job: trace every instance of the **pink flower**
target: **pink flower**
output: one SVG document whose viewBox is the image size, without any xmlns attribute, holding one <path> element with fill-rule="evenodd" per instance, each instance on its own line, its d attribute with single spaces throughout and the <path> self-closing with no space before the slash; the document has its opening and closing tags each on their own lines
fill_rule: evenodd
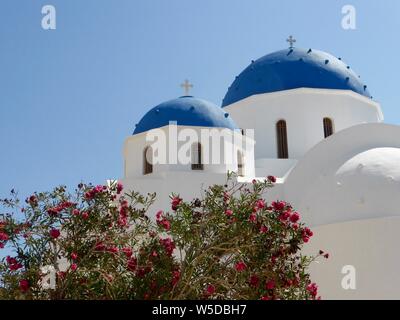
<svg viewBox="0 0 400 320">
<path fill-rule="evenodd" d="M 11 271 L 15 271 L 22 268 L 22 264 L 18 263 L 14 264 L 12 264 L 10 265 L 10 269 Z"/>
<path fill-rule="evenodd" d="M 25 279 L 23 279 L 19 281 L 19 287 L 21 291 L 25 293 L 26 292 L 29 290 L 29 281 Z"/>
<path fill-rule="evenodd" d="M 118 225 L 122 227 L 126 227 L 128 223 L 127 220 L 127 218 L 120 216 L 118 219 Z"/>
<path fill-rule="evenodd" d="M 250 280 L 249 278 L 249 283 L 251 287 L 258 287 L 260 280 L 258 276 L 256 275 L 251 275 Z"/>
<path fill-rule="evenodd" d="M 71 252 L 71 259 L 73 260 L 77 260 L 78 258 L 78 257 L 77 253 L 73 252 L 72 254 Z"/>
<path fill-rule="evenodd" d="M 8 264 L 12 264 L 17 263 L 16 259 L 14 258 L 12 258 L 9 256 L 6 257 L 6 261 Z"/>
<path fill-rule="evenodd" d="M 290 217 L 290 221 L 293 223 L 295 223 L 300 219 L 300 215 L 296 212 L 294 212 Z"/>
<path fill-rule="evenodd" d="M 209 284 L 206 289 L 206 291 L 207 295 L 211 295 L 215 293 L 215 286 L 211 284 Z"/>
<path fill-rule="evenodd" d="M 290 218 L 291 214 L 289 211 L 284 211 L 286 212 L 282 212 L 279 216 L 280 217 L 278 217 L 281 222 L 285 222 Z"/>
<path fill-rule="evenodd" d="M 123 188 L 123 187 L 122 183 L 118 182 L 117 185 L 117 194 L 120 194 L 122 192 Z"/>
<path fill-rule="evenodd" d="M 249 221 L 254 223 L 257 221 L 257 217 L 256 214 L 252 213 L 249 217 Z"/>
<path fill-rule="evenodd" d="M 276 177 L 274 176 L 270 176 L 272 175 L 268 176 L 267 178 L 270 182 L 275 183 L 276 181 Z"/>
<path fill-rule="evenodd" d="M 16 264 L 11 264 L 10 263 L 9 268 L 11 271 L 15 271 L 22 268 L 23 267 L 22 264 L 18 263 L 14 263 Z"/>
<path fill-rule="evenodd" d="M 97 194 L 102 192 L 108 188 L 106 186 L 98 185 L 85 193 L 85 195 L 84 195 L 87 200 L 92 200 Z"/>
<path fill-rule="evenodd" d="M 178 197 L 173 197 L 172 202 L 171 200 L 172 210 L 176 211 L 178 207 L 182 201 L 182 199 Z"/>
<path fill-rule="evenodd" d="M 22 264 L 18 263 L 19 262 L 15 259 L 17 258 L 13 258 L 9 256 L 7 256 L 6 259 L 7 264 L 9 265 L 9 269 L 12 271 L 15 271 L 23 267 Z"/>
<path fill-rule="evenodd" d="M 137 259 L 133 257 L 132 257 L 128 260 L 127 265 L 128 270 L 132 271 L 133 273 L 136 270 L 137 266 Z"/>
<path fill-rule="evenodd" d="M 268 231 L 268 227 L 267 227 L 263 225 L 263 226 L 260 227 L 260 233 L 267 233 Z"/>
<path fill-rule="evenodd" d="M 233 215 L 233 211 L 229 209 L 228 208 L 225 212 L 225 214 L 227 217 L 231 217 Z"/>
<path fill-rule="evenodd" d="M 74 216 L 78 216 L 80 213 L 81 212 L 77 209 L 74 209 L 72 212 L 72 213 Z"/>
<path fill-rule="evenodd" d="M 169 238 L 165 238 L 167 239 L 160 239 L 160 244 L 163 245 L 166 252 L 168 256 L 172 256 L 172 254 L 175 248 L 175 243 Z"/>
<path fill-rule="evenodd" d="M 267 290 L 271 290 L 275 288 L 275 281 L 273 280 L 269 280 L 271 281 L 266 282 L 266 288 Z"/>
<path fill-rule="evenodd" d="M 71 269 L 72 271 L 76 271 L 77 267 L 78 267 L 76 263 L 75 263 L 71 264 L 70 270 Z"/>
<path fill-rule="evenodd" d="M 178 282 L 180 279 L 181 274 L 180 271 L 176 270 L 177 271 L 173 271 L 172 276 L 172 286 L 175 286 Z"/>
<path fill-rule="evenodd" d="M 302 232 L 302 238 L 305 243 L 307 243 L 309 241 L 310 237 L 314 236 L 313 235 L 313 232 L 308 228 L 306 227 Z"/>
<path fill-rule="evenodd" d="M 313 236 L 313 232 L 308 228 L 307 227 L 304 229 L 307 236 L 312 237 Z"/>
<path fill-rule="evenodd" d="M 306 288 L 309 293 L 315 298 L 317 296 L 318 290 L 318 285 L 317 287 L 316 283 L 313 283 L 309 284 Z"/>
<path fill-rule="evenodd" d="M 224 194 L 223 198 L 225 203 L 227 203 L 229 201 L 230 197 L 230 195 L 226 192 L 224 192 Z"/>
<path fill-rule="evenodd" d="M 277 211 L 281 211 L 285 208 L 286 204 L 284 201 L 275 201 L 271 204 L 273 208 L 273 209 Z"/>
<path fill-rule="evenodd" d="M 54 216 L 58 215 L 61 212 L 65 209 L 67 209 L 76 205 L 77 204 L 67 201 L 65 201 L 54 207 L 48 209 L 47 212 L 49 215 Z"/>
<path fill-rule="evenodd" d="M 49 208 L 47 211 L 47 213 L 51 216 L 57 216 L 55 215 L 59 214 L 60 211 L 58 207 L 52 207 L 54 208 Z"/>
<path fill-rule="evenodd" d="M 118 247 L 114 246 L 110 246 L 112 247 L 107 248 L 107 251 L 111 253 L 118 253 L 119 251 Z"/>
<path fill-rule="evenodd" d="M 156 251 L 152 251 L 151 256 L 154 257 L 158 257 L 158 253 Z"/>
<path fill-rule="evenodd" d="M 128 259 L 129 258 L 132 256 L 133 252 L 133 250 L 129 247 L 124 247 L 126 248 L 122 248 L 121 250 L 125 255 Z"/>
<path fill-rule="evenodd" d="M 169 221 L 165 218 L 164 217 L 161 221 L 157 221 L 157 225 L 158 224 L 163 227 L 166 231 L 169 231 L 171 226 Z"/>
<path fill-rule="evenodd" d="M 156 218 L 157 222 L 159 219 L 160 221 L 163 214 L 163 212 L 164 211 L 160 210 L 156 213 Z"/>
<path fill-rule="evenodd" d="M 137 277 L 142 278 L 146 275 L 147 271 L 145 268 L 141 267 L 139 267 L 136 272 L 137 273 L 135 273 Z"/>
<path fill-rule="evenodd" d="M 81 217 L 85 220 L 86 220 L 90 217 L 89 216 L 88 212 L 84 211 L 86 212 L 82 212 Z"/>
<path fill-rule="evenodd" d="M 293 281 L 291 279 L 287 279 L 285 284 L 287 288 L 288 287 L 289 287 L 293 285 Z"/>
<path fill-rule="evenodd" d="M 263 209 L 265 206 L 265 201 L 263 199 L 259 199 L 258 201 L 257 199 L 256 206 L 258 209 Z"/>
<path fill-rule="evenodd" d="M 51 228 L 50 233 L 51 238 L 56 239 L 60 236 L 60 231 L 57 229 L 52 229 Z"/>
<path fill-rule="evenodd" d="M 127 217 L 128 215 L 128 206 L 124 205 L 121 205 L 121 207 L 119 211 L 121 217 Z"/>
<path fill-rule="evenodd" d="M 236 271 L 241 272 L 247 269 L 247 264 L 246 266 L 245 262 L 241 261 L 237 263 L 236 263 L 235 267 Z"/>
<path fill-rule="evenodd" d="M 9 240 L 9 236 L 5 233 L 4 232 L 0 232 L 0 241 L 5 241 Z"/>
<path fill-rule="evenodd" d="M 168 231 L 170 228 L 171 230 L 171 225 L 169 221 L 166 219 L 164 219 L 162 224 L 164 228 L 164 229 Z"/>
<path fill-rule="evenodd" d="M 63 202 L 58 206 L 63 209 L 67 209 L 72 207 L 76 205 L 76 203 L 70 202 L 68 201 L 64 201 L 66 202 Z"/>
<path fill-rule="evenodd" d="M 98 242 L 95 246 L 95 250 L 98 251 L 105 251 L 106 249 L 105 243 L 104 245 L 102 242 Z"/>
</svg>

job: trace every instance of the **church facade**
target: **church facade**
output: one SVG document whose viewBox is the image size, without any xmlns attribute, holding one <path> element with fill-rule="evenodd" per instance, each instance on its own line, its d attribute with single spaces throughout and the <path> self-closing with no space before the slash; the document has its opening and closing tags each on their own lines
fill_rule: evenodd
<svg viewBox="0 0 400 320">
<path fill-rule="evenodd" d="M 384 124 L 381 106 L 371 96 L 368 88 L 350 66 L 341 59 L 320 50 L 293 48 L 292 43 L 290 48 L 268 54 L 253 62 L 234 79 L 225 96 L 221 106 L 188 95 L 162 103 L 148 111 L 138 123 L 132 135 L 127 138 L 124 145 L 124 175 L 120 180 L 126 188 L 144 193 L 157 192 L 157 200 L 152 210 L 169 209 L 169 195 L 173 192 L 188 200 L 201 196 L 203 190 L 211 184 L 225 184 L 227 171 L 236 171 L 238 182 L 247 183 L 273 174 L 278 180 L 267 196 L 267 200 L 285 200 L 300 212 L 304 221 L 312 227 L 315 235 L 306 248 L 306 253 L 315 253 L 321 248 L 331 253 L 329 260 L 313 264 L 310 271 L 313 279 L 318 283 L 322 297 L 326 299 L 369 299 L 400 298 L 400 285 L 398 245 L 400 238 L 400 212 L 397 199 L 400 193 L 400 126 Z M 155 146 L 166 146 L 165 152 Z M 219 160 L 213 160 L 218 153 Z"/>
</svg>

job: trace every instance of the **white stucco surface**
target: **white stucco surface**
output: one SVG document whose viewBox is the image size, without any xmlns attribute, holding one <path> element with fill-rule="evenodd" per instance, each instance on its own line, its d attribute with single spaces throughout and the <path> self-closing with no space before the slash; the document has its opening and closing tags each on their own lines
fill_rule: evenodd
<svg viewBox="0 0 400 320">
<path fill-rule="evenodd" d="M 329 260 L 320 259 L 320 263 L 312 263 L 310 270 L 312 279 L 319 285 L 319 290 L 323 299 L 399 299 L 400 295 L 399 259 L 398 252 L 400 217 L 382 217 L 384 218 L 357 220 L 313 227 L 314 236 L 303 252 L 314 255 L 320 248 L 330 253 Z M 349 271 L 343 270 L 345 266 L 354 267 L 355 290 L 342 284 L 343 279 L 348 280 L 347 276 L 352 276 Z"/>
</svg>

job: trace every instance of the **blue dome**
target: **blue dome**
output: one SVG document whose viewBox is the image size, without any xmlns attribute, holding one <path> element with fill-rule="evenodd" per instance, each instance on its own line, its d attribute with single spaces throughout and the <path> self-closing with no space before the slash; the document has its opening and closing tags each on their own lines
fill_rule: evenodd
<svg viewBox="0 0 400 320">
<path fill-rule="evenodd" d="M 221 108 L 210 102 L 189 96 L 184 96 L 179 98 L 162 103 L 148 111 L 136 126 L 133 134 L 141 133 L 155 128 L 159 128 L 168 125 L 170 121 L 175 121 L 177 125 L 190 126 L 213 127 L 229 128 L 233 130 L 238 128 L 228 113 L 225 113 Z"/>
<path fill-rule="evenodd" d="M 235 80 L 230 87 L 223 100 L 222 107 L 226 106 L 255 94 L 267 93 L 298 88 L 311 88 L 332 89 L 351 90 L 367 97 L 370 97 L 367 87 L 362 83 L 356 73 L 339 58 L 339 59 L 325 52 L 312 49 L 289 48 L 266 55 L 251 63 Z"/>
</svg>

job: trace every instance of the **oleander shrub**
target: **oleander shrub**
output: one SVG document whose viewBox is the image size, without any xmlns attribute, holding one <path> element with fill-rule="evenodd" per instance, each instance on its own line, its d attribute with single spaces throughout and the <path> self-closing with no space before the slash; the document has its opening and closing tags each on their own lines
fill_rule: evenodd
<svg viewBox="0 0 400 320">
<path fill-rule="evenodd" d="M 235 178 L 229 173 L 226 185 L 214 185 L 205 190 L 203 198 L 186 201 L 175 194 L 171 195 L 171 206 L 168 211 L 154 211 L 155 194 L 142 195 L 136 192 L 123 191 L 123 186 L 116 182 L 106 186 L 81 184 L 70 194 L 63 185 L 50 192 L 34 193 L 22 203 L 13 190 L 9 198 L 1 200 L 2 210 L 0 217 L 0 253 L 7 252 L 0 264 L 0 299 L 260 299 L 264 300 L 281 299 L 318 299 L 317 285 L 311 281 L 307 268 L 317 257 L 329 255 L 321 251 L 314 256 L 306 256 L 301 253 L 301 249 L 313 235 L 312 231 L 301 222 L 300 215 L 288 203 L 281 201 L 266 203 L 265 194 L 276 180 L 272 177 L 246 185 L 237 183 Z"/>
</svg>

